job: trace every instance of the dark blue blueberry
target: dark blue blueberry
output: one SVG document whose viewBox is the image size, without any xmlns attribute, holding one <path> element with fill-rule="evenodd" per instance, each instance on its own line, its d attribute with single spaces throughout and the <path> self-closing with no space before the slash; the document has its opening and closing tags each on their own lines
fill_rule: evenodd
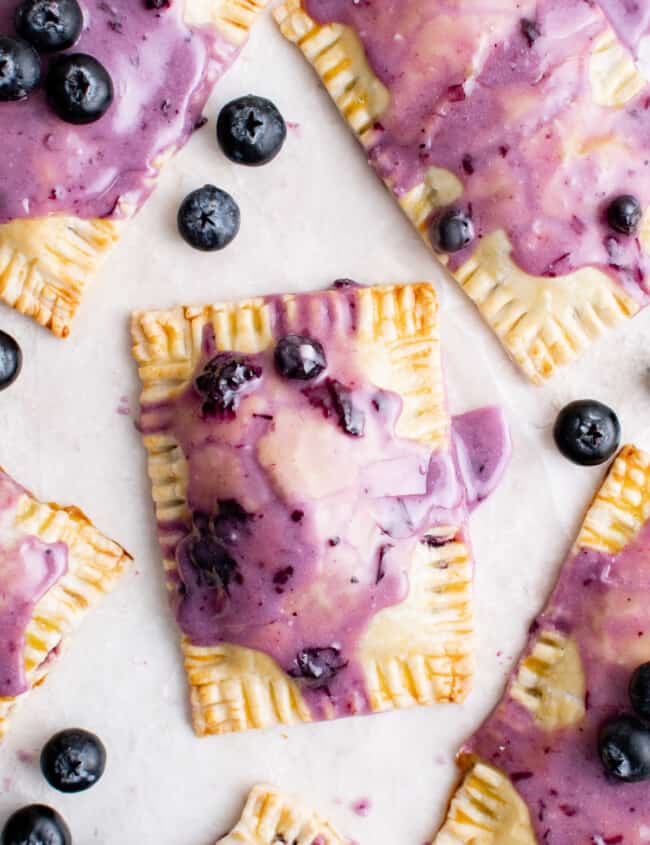
<svg viewBox="0 0 650 845">
<path fill-rule="evenodd" d="M 281 339 L 276 345 L 274 356 L 276 368 L 280 374 L 289 379 L 304 380 L 310 380 L 316 378 L 327 366 L 325 353 L 320 341 L 304 336 L 295 334 L 289 334 Z"/>
<path fill-rule="evenodd" d="M 635 196 L 626 194 L 616 197 L 610 204 L 607 209 L 606 214 L 607 222 L 611 228 L 625 235 L 632 235 L 636 233 L 642 216 L 642 210 L 640 202 Z"/>
<path fill-rule="evenodd" d="M 650 721 L 650 662 L 646 662 L 638 667 L 631 676 L 629 687 L 629 695 L 632 706 L 637 715 L 645 720 Z"/>
<path fill-rule="evenodd" d="M 277 107 L 270 101 L 264 98 L 248 94 L 232 101 L 221 109 L 217 123 L 217 139 L 225 155 L 234 162 L 254 166 L 265 164 L 273 159 L 279 152 L 286 138 L 286 125 Z"/>
<path fill-rule="evenodd" d="M 69 828 L 62 817 L 52 808 L 46 805 L 32 804 L 21 808 L 12 814 L 6 823 L 0 839 L 2 845 L 72 845 L 72 839 Z"/>
<path fill-rule="evenodd" d="M 15 27 L 18 34 L 33 45 L 41 53 L 48 53 L 66 50 L 75 44 L 79 38 L 83 27 L 83 15 L 77 0 L 22 0 L 15 13 Z"/>
<path fill-rule="evenodd" d="M 434 220 L 430 230 L 430 237 L 434 248 L 438 251 L 446 253 L 452 253 L 462 250 L 470 244 L 475 235 L 473 223 L 469 216 L 459 209 L 450 209 Z"/>
<path fill-rule="evenodd" d="M 38 54 L 31 45 L 22 39 L 0 35 L 0 102 L 23 100 L 38 84 L 40 80 L 40 60 Z"/>
<path fill-rule="evenodd" d="M 96 735 L 83 729 L 74 728 L 61 731 L 53 736 L 43 747 L 40 758 L 41 771 L 50 785 L 61 792 L 74 793 L 86 790 L 95 784 L 101 777 L 104 771 L 106 762 L 106 751 L 104 745 Z"/>
<path fill-rule="evenodd" d="M 227 246 L 237 235 L 240 225 L 240 210 L 234 199 L 226 192 L 212 185 L 205 185 L 188 194 L 179 207 L 177 218 L 178 230 L 185 241 L 194 248 L 203 251 L 217 251 Z"/>
<path fill-rule="evenodd" d="M 11 385 L 17 379 L 22 367 L 22 353 L 19 345 L 13 337 L 0 330 L 0 390 L 3 390 Z"/>
<path fill-rule="evenodd" d="M 199 579 L 204 586 L 213 589 L 222 589 L 227 592 L 230 583 L 237 568 L 237 563 L 216 538 L 209 535 L 204 535 L 197 537 L 191 537 L 187 549 L 189 558 L 198 573 Z"/>
<path fill-rule="evenodd" d="M 213 521 L 213 530 L 216 537 L 223 543 L 227 545 L 235 545 L 239 542 L 242 532 L 245 528 L 246 524 L 250 521 L 251 515 L 244 510 L 240 503 L 233 499 L 228 500 L 219 500 L 219 512 Z"/>
<path fill-rule="evenodd" d="M 81 53 L 61 55 L 51 66 L 46 79 L 46 92 L 50 106 L 59 117 L 66 122 L 78 125 L 93 123 L 104 115 L 113 102 L 114 92 L 112 80 L 106 68 L 97 60 L 91 56 Z"/>
<path fill-rule="evenodd" d="M 607 773 L 618 780 L 626 782 L 636 782 L 650 779 L 650 731 L 635 716 L 621 715 L 606 722 L 601 728 L 598 739 L 598 747 L 600 758 Z"/>
<path fill-rule="evenodd" d="M 474 239 L 474 225 L 465 212 L 456 208 L 452 208 L 434 220 L 429 232 L 433 246 L 439 252 L 457 252 L 470 244 Z"/>
<path fill-rule="evenodd" d="M 234 356 L 228 353 L 221 353 L 210 360 L 195 381 L 196 390 L 205 398 L 202 407 L 202 412 L 206 415 L 224 415 L 232 418 L 242 396 L 251 390 L 261 378 L 262 372 L 261 368 L 252 364 L 242 357 Z"/>
<path fill-rule="evenodd" d="M 344 432 L 351 436 L 360 437 L 364 435 L 365 425 L 365 414 L 353 404 L 352 391 L 336 379 L 326 379 L 324 383 L 315 386 L 302 391 L 313 407 L 320 408 L 326 418 L 333 416 L 337 418 L 338 423 Z"/>
<path fill-rule="evenodd" d="M 576 464 L 591 466 L 603 463 L 613 456 L 620 444 L 621 430 L 619 420 L 611 408 L 595 400 L 578 400 L 567 405 L 558 415 L 553 431 L 556 444 L 561 453 Z"/>
<path fill-rule="evenodd" d="M 339 648 L 331 647 L 316 647 L 303 649 L 297 653 L 296 657 L 288 672 L 291 677 L 302 679 L 315 688 L 324 686 L 349 664 L 341 655 Z"/>
</svg>

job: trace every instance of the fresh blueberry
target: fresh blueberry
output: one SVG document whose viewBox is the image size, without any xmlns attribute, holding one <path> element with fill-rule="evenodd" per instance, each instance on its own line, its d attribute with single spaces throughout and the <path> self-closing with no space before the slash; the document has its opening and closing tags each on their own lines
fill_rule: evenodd
<svg viewBox="0 0 650 845">
<path fill-rule="evenodd" d="M 222 353 L 209 360 L 195 381 L 196 390 L 204 397 L 202 412 L 207 415 L 220 414 L 229 417 L 233 416 L 242 396 L 254 389 L 262 374 L 261 368 L 250 363 L 246 358 L 232 355 L 228 353 Z"/>
<path fill-rule="evenodd" d="M 79 38 L 83 27 L 83 15 L 77 0 L 22 0 L 15 13 L 15 27 L 18 34 L 33 45 L 41 53 L 49 53 L 65 50 L 74 45 Z"/>
<path fill-rule="evenodd" d="M 348 662 L 344 660 L 338 648 L 331 647 L 318 647 L 302 649 L 298 652 L 288 673 L 292 677 L 302 679 L 315 688 L 325 686 L 336 674 L 347 666 Z"/>
<path fill-rule="evenodd" d="M 14 338 L 3 331 L 0 330 L 0 390 L 3 390 L 11 385 L 16 379 L 21 371 L 22 363 L 22 352 L 20 347 Z"/>
<path fill-rule="evenodd" d="M 86 790 L 95 784 L 101 777 L 104 771 L 106 762 L 106 750 L 100 739 L 95 734 L 82 729 L 75 728 L 63 730 L 51 737 L 42 750 L 40 758 L 41 769 L 45 778 L 52 787 L 64 793 L 74 793 Z"/>
<path fill-rule="evenodd" d="M 286 137 L 286 125 L 277 107 L 270 101 L 264 98 L 252 95 L 248 95 L 229 102 L 221 111 L 217 123 L 217 139 L 225 155 L 234 162 L 254 166 L 265 164 L 273 159 L 279 152 Z"/>
<path fill-rule="evenodd" d="M 646 662 L 638 667 L 631 676 L 629 687 L 629 695 L 632 706 L 637 715 L 645 720 L 650 721 L 650 662 Z"/>
<path fill-rule="evenodd" d="M 38 54 L 31 45 L 22 39 L 0 35 L 0 102 L 23 100 L 38 84 L 40 80 L 40 60 Z"/>
<path fill-rule="evenodd" d="M 470 244 L 475 235 L 473 222 L 464 212 L 458 209 L 450 209 L 434 221 L 430 229 L 430 235 L 434 248 L 439 252 L 452 253 L 462 250 Z"/>
<path fill-rule="evenodd" d="M 188 555 L 198 574 L 201 582 L 206 586 L 212 589 L 223 589 L 227 592 L 231 580 L 237 568 L 237 563 L 218 540 L 214 537 L 208 536 L 192 537 L 189 542 L 188 549 Z"/>
<path fill-rule="evenodd" d="M 556 420 L 553 433 L 557 447 L 564 456 L 575 463 L 586 466 L 601 464 L 611 458 L 618 448 L 620 442 L 621 430 L 618 418 L 611 408 L 595 400 L 578 400 L 569 404 L 561 411 Z"/>
<path fill-rule="evenodd" d="M 104 66 L 93 57 L 82 53 L 61 55 L 51 66 L 46 79 L 46 92 L 50 106 L 59 117 L 66 122 L 79 125 L 92 123 L 100 119 L 112 104 L 114 93 L 112 79 Z"/>
<path fill-rule="evenodd" d="M 327 366 L 325 352 L 319 341 L 305 336 L 294 334 L 289 334 L 282 338 L 276 345 L 274 356 L 275 364 L 279 373 L 288 379 L 307 380 L 315 379 Z"/>
<path fill-rule="evenodd" d="M 360 437 L 364 435 L 365 425 L 365 414 L 353 404 L 352 391 L 336 379 L 327 379 L 324 383 L 302 391 L 313 407 L 320 408 L 326 418 L 336 416 L 339 425 L 345 433 L 351 436 Z"/>
<path fill-rule="evenodd" d="M 2 845 L 72 845 L 72 839 L 69 828 L 62 817 L 52 808 L 46 805 L 32 804 L 21 808 L 12 814 L 6 823 L 0 838 Z"/>
<path fill-rule="evenodd" d="M 233 240 L 239 231 L 240 223 L 240 210 L 234 199 L 226 192 L 212 185 L 206 185 L 193 191 L 185 197 L 178 210 L 177 223 L 180 234 L 189 245 L 203 251 L 212 251 L 221 250 Z"/>
<path fill-rule="evenodd" d="M 611 228 L 625 235 L 632 235 L 636 233 L 642 216 L 642 209 L 639 200 L 633 195 L 624 194 L 617 197 L 609 204 L 606 213 L 607 222 Z"/>
<path fill-rule="evenodd" d="M 619 780 L 627 782 L 635 782 L 650 779 L 650 732 L 637 718 L 627 715 L 621 715 L 606 722 L 600 730 L 598 740 L 598 747 L 600 758 L 607 773 Z"/>
</svg>

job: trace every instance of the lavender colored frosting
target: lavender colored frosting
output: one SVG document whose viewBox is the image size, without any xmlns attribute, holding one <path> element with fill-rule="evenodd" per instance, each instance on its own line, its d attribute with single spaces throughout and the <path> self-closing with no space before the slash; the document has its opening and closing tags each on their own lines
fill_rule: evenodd
<svg viewBox="0 0 650 845">
<path fill-rule="evenodd" d="M 115 99 L 108 111 L 98 122 L 78 127 L 61 121 L 48 107 L 42 87 L 21 102 L 0 103 L 0 222 L 64 213 L 86 218 L 126 215 L 139 208 L 151 191 L 157 174 L 156 160 L 182 146 L 195 128 L 214 81 L 234 59 L 237 49 L 211 29 L 186 26 L 182 18 L 184 2 L 173 0 L 170 8 L 158 11 L 147 8 L 144 0 L 81 0 L 86 25 L 73 51 L 89 53 L 107 66 L 114 83 Z M 0 0 L 0 32 L 12 33 L 16 0 Z M 49 60 L 43 59 L 44 72 Z"/>
<path fill-rule="evenodd" d="M 241 400 L 233 418 L 202 414 L 203 398 L 191 384 L 176 400 L 142 407 L 141 425 L 145 433 L 170 432 L 177 439 L 187 460 L 189 475 L 188 499 L 194 525 L 159 525 L 162 549 L 176 557 L 178 581 L 173 584 L 174 604 L 181 629 L 194 643 L 208 645 L 226 642 L 265 652 L 288 674 L 299 677 L 300 656 L 321 649 L 326 663 L 336 666 L 326 684 L 298 677 L 315 719 L 331 708 L 338 716 L 369 710 L 359 655 L 359 643 L 376 613 L 405 600 L 409 589 L 409 564 L 417 543 L 427 542 L 427 533 L 440 526 L 452 527 L 441 543 L 463 536 L 469 508 L 488 495 L 499 481 L 510 454 L 509 436 L 501 411 L 492 407 L 455 419 L 451 449 L 433 452 L 424 444 L 396 436 L 395 429 L 402 407 L 400 396 L 370 384 L 355 357 L 354 346 L 321 334 L 318 338 L 326 350 L 328 368 L 315 383 L 284 379 L 274 370 L 272 349 L 246 358 L 263 375 Z M 192 544 L 209 519 L 237 565 L 226 590 L 206 586 L 191 558 Z M 349 389 L 355 411 L 364 415 L 364 436 L 352 437 L 312 399 L 328 379 L 335 379 Z M 197 373 L 214 353 L 213 339 L 207 335 L 205 354 Z"/>
<path fill-rule="evenodd" d="M 468 260 L 481 238 L 499 229 L 508 234 L 516 264 L 530 274 L 555 277 L 590 265 L 611 274 L 637 302 L 648 303 L 650 261 L 636 238 L 620 236 L 605 226 L 603 213 L 610 200 L 623 193 L 635 193 L 644 208 L 650 206 L 650 86 L 618 109 L 594 104 L 588 67 L 592 48 L 611 22 L 626 44 L 636 50 L 649 18 L 647 4 L 622 0 L 529 0 L 508 4 L 459 0 L 453 4 L 430 0 L 302 0 L 306 11 L 320 23 L 341 22 L 358 34 L 372 70 L 390 92 L 390 104 L 377 122 L 368 151 L 370 161 L 399 197 L 423 180 L 429 167 L 439 167 L 454 173 L 463 185 L 463 194 L 455 204 L 472 217 L 477 236 L 471 245 L 450 257 L 452 270 Z"/>
<path fill-rule="evenodd" d="M 24 650 L 26 629 L 37 603 L 67 570 L 67 546 L 63 543 L 47 544 L 34 536 L 17 534 L 12 524 L 18 499 L 24 490 L 6 475 L 0 471 L 0 697 L 17 696 L 28 689 L 24 666 Z"/>
<path fill-rule="evenodd" d="M 586 681 L 586 713 L 580 724 L 550 732 L 539 727 L 525 708 L 507 696 L 467 744 L 461 753 L 477 755 L 506 773 L 527 805 L 537 841 L 546 845 L 575 845 L 581 843 L 599 845 L 647 845 L 650 835 L 650 786 L 647 781 L 628 785 L 607 779 L 597 752 L 597 737 L 600 725 L 611 716 L 630 711 L 627 689 L 632 671 L 650 655 L 650 629 L 648 609 L 650 590 L 650 521 L 622 552 L 614 556 L 583 548 L 566 562 L 548 605 L 535 622 L 526 654 L 530 653 L 539 632 L 550 629 L 571 637 L 578 646 Z"/>
</svg>

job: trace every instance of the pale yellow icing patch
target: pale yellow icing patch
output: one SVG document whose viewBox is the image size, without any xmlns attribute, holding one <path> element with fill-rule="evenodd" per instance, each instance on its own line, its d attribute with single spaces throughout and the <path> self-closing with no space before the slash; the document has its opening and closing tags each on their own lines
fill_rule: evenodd
<svg viewBox="0 0 650 845">
<path fill-rule="evenodd" d="M 464 762 L 472 765 L 451 802 L 445 823 L 433 841 L 433 845 L 538 845 L 533 831 L 528 809 L 508 778 L 499 770 L 480 761 L 470 760 Z"/>
<path fill-rule="evenodd" d="M 243 44 L 259 12 L 266 4 L 267 0 L 185 0 L 183 17 L 186 23 L 191 26 L 212 26 L 217 30 L 231 43 L 235 45 Z"/>
<path fill-rule="evenodd" d="M 595 42 L 589 62 L 589 74 L 593 99 L 598 106 L 621 108 L 638 94 L 647 84 L 644 77 L 637 68 L 630 53 L 621 43 L 611 29 L 607 29 Z"/>
<path fill-rule="evenodd" d="M 578 647 L 573 640 L 551 630 L 540 633 L 531 653 L 522 661 L 510 691 L 511 696 L 529 710 L 540 727 L 551 731 L 578 723 L 585 716 L 585 678 Z"/>
</svg>

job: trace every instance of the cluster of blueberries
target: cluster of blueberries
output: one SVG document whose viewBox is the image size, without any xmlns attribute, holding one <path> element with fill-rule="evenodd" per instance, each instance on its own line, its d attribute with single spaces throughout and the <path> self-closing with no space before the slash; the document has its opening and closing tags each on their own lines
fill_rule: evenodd
<svg viewBox="0 0 650 845">
<path fill-rule="evenodd" d="M 464 250 L 475 238 L 475 228 L 470 214 L 462 209 L 453 208 L 445 211 L 435 218 L 430 227 L 429 233 L 432 244 L 437 251 L 443 253 L 452 253 Z M 620 234 L 631 236 L 636 235 L 642 216 L 642 209 L 639 199 L 632 195 L 626 194 L 615 197 L 607 207 L 605 213 L 605 219 L 609 227 Z"/>
<path fill-rule="evenodd" d="M 16 10 L 14 21 L 16 35 L 0 35 L 0 101 L 14 101 L 26 98 L 41 82 L 41 56 L 61 52 L 73 46 L 80 37 L 83 26 L 83 13 L 77 0 L 22 0 Z M 83 53 L 67 53 L 50 62 L 44 85 L 49 105 L 62 120 L 74 124 L 92 123 L 102 117 L 113 101 L 113 85 L 109 72 L 96 58 Z"/>
<path fill-rule="evenodd" d="M 631 705 L 636 715 L 622 714 L 607 721 L 600 730 L 598 744 L 600 757 L 607 773 L 618 780 L 626 782 L 636 782 L 650 779 L 650 708 L 650 661 L 639 666 L 631 676 L 628 692 Z"/>
<path fill-rule="evenodd" d="M 253 95 L 246 95 L 232 101 L 222 108 L 217 121 L 217 140 L 224 154 L 233 162 L 249 166 L 259 166 L 270 162 L 279 152 L 286 138 L 286 124 L 277 107 L 268 99 Z M 204 251 L 220 250 L 229 244 L 238 233 L 240 224 L 240 212 L 237 204 L 230 194 L 209 183 L 190 193 L 181 204 L 177 217 L 178 228 L 181 235 L 192 247 Z"/>
<path fill-rule="evenodd" d="M 106 763 L 106 751 L 102 742 L 95 734 L 79 728 L 62 730 L 53 736 L 43 747 L 40 758 L 41 771 L 50 785 L 62 793 L 74 793 L 86 790 L 95 784 L 102 776 Z M 1 845 L 27 845 L 39 843 L 50 845 L 71 845 L 72 840 L 69 828 L 59 813 L 47 805 L 33 804 L 22 807 L 14 812 L 7 821 L 0 836 Z"/>
</svg>

